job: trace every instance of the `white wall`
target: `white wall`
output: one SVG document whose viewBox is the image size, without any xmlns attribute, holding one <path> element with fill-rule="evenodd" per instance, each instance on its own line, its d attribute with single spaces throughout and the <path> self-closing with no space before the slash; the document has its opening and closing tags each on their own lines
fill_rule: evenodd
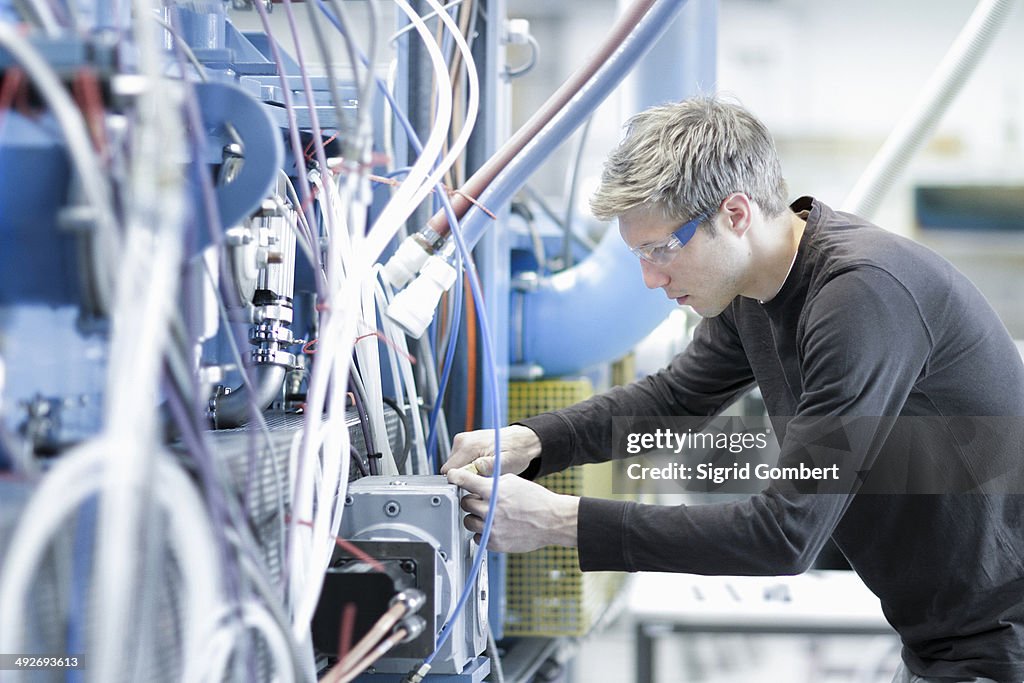
<svg viewBox="0 0 1024 683">
<path fill-rule="evenodd" d="M 732 92 L 759 114 L 776 134 L 793 193 L 812 193 L 833 204 L 840 204 L 868 161 L 901 116 L 910 109 L 920 90 L 974 9 L 974 2 L 913 0 L 865 0 L 855 3 L 802 0 L 723 0 L 720 9 L 720 88 Z M 1024 15 L 1016 7 L 990 51 L 940 124 L 931 142 L 912 164 L 902 182 L 876 218 L 894 231 L 914 234 L 908 187 L 914 178 L 958 182 L 1020 180 L 1024 174 L 1021 158 L 1022 88 L 1024 81 L 1019 65 L 1024 61 Z"/>
</svg>

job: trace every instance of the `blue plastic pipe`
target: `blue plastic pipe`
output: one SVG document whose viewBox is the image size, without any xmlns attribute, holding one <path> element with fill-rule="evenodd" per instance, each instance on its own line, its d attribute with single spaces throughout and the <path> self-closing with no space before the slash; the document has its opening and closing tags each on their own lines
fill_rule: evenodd
<svg viewBox="0 0 1024 683">
<path fill-rule="evenodd" d="M 514 340 L 511 348 L 521 348 L 522 357 L 509 359 L 514 363 L 533 363 L 541 366 L 547 376 L 569 375 L 596 364 L 620 357 L 640 341 L 678 305 L 659 292 L 653 292 L 644 287 L 638 260 L 625 245 L 615 228 L 611 227 L 591 255 L 575 267 L 542 279 L 535 291 L 525 293 L 513 292 L 513 297 L 523 297 L 521 301 L 512 300 L 512 311 L 522 305 L 522 323 L 519 330 L 513 328 L 512 333 L 522 335 L 518 345 Z"/>
</svg>

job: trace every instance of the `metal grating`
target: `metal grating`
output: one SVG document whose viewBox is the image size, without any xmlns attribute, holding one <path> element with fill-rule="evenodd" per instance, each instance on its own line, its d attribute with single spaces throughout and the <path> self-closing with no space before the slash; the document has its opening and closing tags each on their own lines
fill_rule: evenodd
<svg viewBox="0 0 1024 683">
<path fill-rule="evenodd" d="M 505 636 L 579 636 L 587 633 L 624 583 L 624 574 L 608 572 L 580 572 L 577 549 L 557 547 L 547 547 L 528 553 L 509 555 L 506 583 L 506 610 L 504 632 Z M 532 382 L 509 382 L 509 422 L 572 405 L 593 395 L 593 387 L 588 379 L 572 380 L 547 380 Z M 573 468 L 536 480 L 556 493 L 605 497 L 611 493 L 611 463 Z"/>
</svg>

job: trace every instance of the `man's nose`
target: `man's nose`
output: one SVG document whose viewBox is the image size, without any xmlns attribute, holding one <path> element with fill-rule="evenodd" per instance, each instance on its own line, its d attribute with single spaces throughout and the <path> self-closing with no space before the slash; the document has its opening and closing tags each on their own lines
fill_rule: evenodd
<svg viewBox="0 0 1024 683">
<path fill-rule="evenodd" d="M 641 268 L 644 284 L 651 289 L 657 289 L 665 286 L 671 280 L 668 276 L 660 267 L 645 260 L 640 259 Z"/>
</svg>

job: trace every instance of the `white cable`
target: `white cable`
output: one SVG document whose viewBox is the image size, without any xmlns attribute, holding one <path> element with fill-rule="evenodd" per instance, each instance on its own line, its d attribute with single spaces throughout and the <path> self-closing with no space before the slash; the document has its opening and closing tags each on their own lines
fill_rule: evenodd
<svg viewBox="0 0 1024 683">
<path fill-rule="evenodd" d="M 355 349 L 359 363 L 361 374 L 371 380 L 366 383 L 367 404 L 366 410 L 377 436 L 377 447 L 381 454 L 382 474 L 391 475 L 398 473 L 395 455 L 391 449 L 383 406 L 383 386 L 371 378 L 381 377 L 379 345 L 375 337 L 365 336 L 365 330 L 376 330 L 378 316 L 374 293 L 376 278 L 365 280 L 361 293 L 360 312 L 364 339 L 355 342 Z M 361 269 L 355 258 L 354 242 L 365 232 L 366 205 L 373 199 L 365 172 L 358 175 L 350 174 L 344 177 L 344 187 L 341 192 L 349 201 L 336 201 L 334 205 L 351 207 L 344 222 L 349 228 L 345 236 L 351 238 L 339 251 L 343 255 L 345 272 L 355 272 Z M 397 382 L 397 376 L 393 375 L 393 380 Z"/>
<path fill-rule="evenodd" d="M 105 469 L 109 469 L 112 444 L 107 438 L 97 438 L 66 452 L 42 480 L 30 498 L 12 535 L 0 568 L 0 651 L 15 652 L 23 650 L 22 629 L 28 593 L 37 575 L 37 570 L 50 543 L 60 531 L 66 528 L 66 518 L 101 488 Z M 184 637 L 182 655 L 187 671 L 191 662 L 201 666 L 203 645 L 214 629 L 209 614 L 219 608 L 223 600 L 219 580 L 220 570 L 215 561 L 217 551 L 203 503 L 191 482 L 170 457 L 161 452 L 157 457 L 157 472 L 161 486 L 156 488 L 157 501 L 169 521 L 169 538 L 181 569 Z"/>
<path fill-rule="evenodd" d="M 392 325 L 388 324 L 390 320 L 384 320 L 384 334 L 391 342 L 387 347 L 387 356 L 395 399 L 399 409 L 399 417 L 402 421 L 403 425 L 410 424 L 412 420 L 420 420 L 421 413 L 418 405 L 408 404 L 408 411 L 403 407 L 404 381 L 405 376 L 400 369 L 399 353 L 397 349 L 399 341 L 392 335 Z M 379 264 L 374 267 L 375 283 L 374 294 L 379 310 L 385 310 L 388 303 L 382 284 L 383 277 L 381 273 L 383 266 Z M 414 437 L 411 429 L 403 426 L 404 437 L 403 450 L 410 451 L 410 444 L 422 446 L 422 440 L 413 441 Z M 406 462 L 404 474 L 412 474 L 414 470 L 411 462 Z M 399 338 L 404 341 L 403 335 L 399 334 Z M 419 429 L 422 433 L 422 422 Z M 407 362 L 408 358 L 402 358 Z"/>
<path fill-rule="evenodd" d="M 400 355 L 398 362 L 406 392 L 406 399 L 410 408 L 414 444 L 418 471 L 423 474 L 430 473 L 425 442 L 425 431 L 423 425 L 423 417 L 419 402 L 414 375 L 409 357 L 405 334 L 386 315 L 383 319 L 386 335 L 395 343 Z M 383 301 L 379 304 L 384 311 L 393 297 L 393 293 L 382 272 L 383 266 L 377 265 L 374 271 L 381 286 L 379 294 Z"/>
<path fill-rule="evenodd" d="M 479 108 L 479 78 L 471 50 L 454 19 L 444 9 L 437 0 L 427 0 L 448 30 L 462 56 L 467 75 L 468 87 L 468 102 L 465 123 L 445 156 L 414 197 L 413 202 L 417 205 L 431 192 L 452 166 L 464 150 L 475 124 Z"/>
<path fill-rule="evenodd" d="M 105 464 L 98 523 L 95 601 L 104 608 L 96 613 L 96 634 L 89 668 L 98 680 L 116 680 L 124 669 L 123 642 L 134 627 L 131 620 L 138 583 L 138 546 L 145 531 L 145 497 L 163 489 L 165 484 L 154 477 L 158 450 L 156 402 L 178 285 L 186 202 L 184 170 L 179 160 L 187 157 L 180 96 L 183 91 L 162 79 L 163 59 L 149 5 L 145 0 L 133 0 L 133 36 L 137 49 L 139 70 L 148 83 L 136 99 L 129 174 L 125 195 L 126 214 L 124 248 L 114 261 L 118 264 L 111 318 L 110 361 L 104 401 L 105 431 L 113 447 Z"/>
<path fill-rule="evenodd" d="M 62 29 L 51 7 L 43 0 L 28 0 L 28 4 L 31 8 L 40 26 L 45 34 L 50 38 L 54 38 L 60 36 Z"/>
<path fill-rule="evenodd" d="M 316 506 L 310 534 L 312 556 L 305 558 L 294 557 L 297 563 L 305 565 L 311 579 L 295 604 L 293 631 L 298 639 L 305 635 L 320 589 L 316 576 L 325 568 L 330 556 L 331 538 L 340 526 L 344 495 L 338 495 L 347 484 L 348 456 L 348 436 L 344 421 L 343 401 L 339 395 L 347 376 L 355 335 L 355 316 L 343 314 L 357 309 L 362 282 L 385 246 L 416 207 L 410 202 L 429 178 L 429 169 L 439 155 L 451 120 L 452 100 L 450 83 L 441 53 L 422 20 L 413 12 L 405 0 L 396 0 L 414 23 L 428 50 L 439 84 L 438 116 L 423 153 L 381 214 L 369 236 L 364 241 L 361 230 L 351 231 L 353 259 L 349 260 L 349 268 L 342 266 L 336 234 L 328 243 L 327 270 L 330 296 L 329 310 L 325 312 L 307 399 L 306 436 L 299 463 L 310 462 L 313 453 L 321 453 L 325 461 L 323 483 Z M 351 175 L 345 179 L 348 198 L 356 198 L 359 179 Z M 345 226 L 359 220 L 355 207 L 360 202 L 351 201 L 342 205 L 349 212 Z M 322 413 L 326 403 L 328 415 L 324 430 L 313 430 L 313 420 Z M 297 509 L 313 510 L 312 501 L 296 499 Z M 308 490 L 297 482 L 297 493 L 306 497 Z M 330 459 L 341 457 L 341 468 L 335 468 Z M 329 534 L 322 534 L 325 519 L 329 519 Z M 326 401 L 328 392 L 332 394 L 334 400 Z"/>
<path fill-rule="evenodd" d="M 394 42 L 401 36 L 414 28 L 413 24 L 409 24 L 394 33 L 389 39 L 390 44 Z M 453 0 L 442 6 L 442 10 L 447 10 L 460 4 L 466 0 Z M 420 16 L 425 21 L 431 19 L 439 13 L 435 10 Z"/>
<path fill-rule="evenodd" d="M 241 638 L 245 637 L 248 630 L 253 630 L 260 634 L 270 653 L 271 659 L 276 665 L 278 676 L 275 680 L 285 683 L 294 683 L 295 679 L 287 636 L 279 627 L 265 606 L 253 600 L 245 600 L 241 606 L 240 623 L 234 623 L 233 611 L 224 611 L 220 616 L 220 621 L 230 620 L 228 624 L 222 625 L 206 645 L 206 651 L 200 661 L 206 665 L 201 674 L 203 682 L 220 683 L 226 678 L 228 663 Z M 184 680 L 199 680 L 185 677 Z"/>
<path fill-rule="evenodd" d="M 361 375 L 369 379 L 364 385 L 368 405 L 364 407 L 372 425 L 376 442 L 375 445 L 381 456 L 381 474 L 393 475 L 398 473 L 394 455 L 391 450 L 383 407 L 383 385 L 375 379 L 381 377 L 379 349 L 380 345 L 376 335 L 364 333 L 356 344 L 356 351 Z M 377 309 L 374 298 L 374 281 L 368 279 L 364 284 L 361 303 L 362 321 L 365 329 L 375 330 L 377 322 Z"/>
<path fill-rule="evenodd" d="M 357 251 L 362 238 L 360 230 L 349 234 L 346 219 L 328 242 L 326 265 L 329 301 L 323 314 L 316 354 L 307 394 L 305 433 L 300 450 L 296 486 L 295 509 L 312 517 L 292 519 L 293 536 L 303 537 L 303 543 L 292 543 L 292 570 L 304 569 L 301 575 L 292 575 L 293 634 L 301 643 L 309 639 L 309 625 L 322 585 L 322 575 L 329 562 L 341 516 L 350 463 L 350 444 L 346 418 L 344 389 L 346 385 L 355 336 L 359 301 L 359 271 L 366 270 L 356 264 L 356 273 L 348 272 L 343 264 L 339 243 L 350 237 L 353 251 Z M 331 204 L 347 209 L 349 218 L 359 203 L 351 200 L 357 179 L 350 174 L 338 201 Z M 323 474 L 315 488 L 303 481 L 317 472 L 308 472 L 308 463 L 322 462 Z M 297 525 L 299 520 L 312 522 L 312 529 Z M 326 421 L 320 423 L 326 406 Z M 317 493 L 316 501 L 311 500 L 314 489 Z"/>
<path fill-rule="evenodd" d="M 415 203 L 417 204 L 430 192 L 454 164 L 465 148 L 474 127 L 478 113 L 480 88 L 478 74 L 471 50 L 454 19 L 444 9 L 437 0 L 427 0 L 450 32 L 461 54 L 466 71 L 468 84 L 468 101 L 465 122 L 446 155 L 439 164 L 437 168 L 420 189 L 421 194 L 416 195 Z"/>
<path fill-rule="evenodd" d="M 425 183 L 432 177 L 437 177 L 427 185 L 426 193 L 448 169 L 438 165 L 439 174 L 430 172 L 441 153 L 451 121 L 453 104 L 451 85 L 442 53 L 425 23 L 413 10 L 406 0 L 394 0 L 416 27 L 430 58 L 438 88 L 437 111 L 435 122 L 419 158 L 378 217 L 363 247 L 357 254 L 357 260 L 367 266 L 375 262 L 399 229 L 416 208 L 418 202 L 414 201 L 418 194 L 421 200 L 425 193 L 421 191 Z"/>
</svg>

